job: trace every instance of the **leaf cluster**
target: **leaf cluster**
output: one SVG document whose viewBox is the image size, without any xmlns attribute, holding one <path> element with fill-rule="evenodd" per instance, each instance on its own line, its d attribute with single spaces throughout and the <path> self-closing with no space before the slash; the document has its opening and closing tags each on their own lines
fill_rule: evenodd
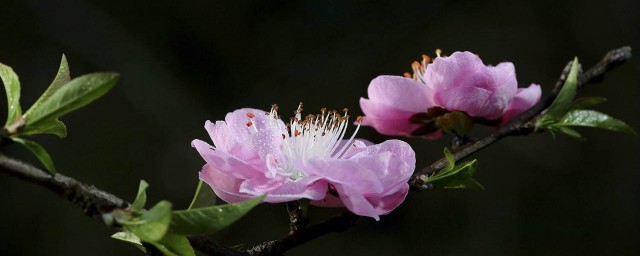
<svg viewBox="0 0 640 256">
<path fill-rule="evenodd" d="M 182 210 L 172 210 L 172 204 L 167 201 L 161 201 L 147 211 L 143 209 L 147 201 L 146 190 L 148 185 L 143 179 L 140 183 L 136 198 L 129 208 L 130 212 L 121 213 L 113 218 L 123 226 L 124 231 L 115 233 L 112 237 L 135 245 L 142 250 L 146 251 L 143 242 L 152 245 L 167 256 L 179 255 L 189 256 L 196 255 L 187 238 L 190 235 L 210 235 L 230 225 L 239 219 L 261 202 L 264 196 L 233 204 L 201 207 Z M 200 192 L 204 186 L 200 186 L 193 200 L 198 200 Z"/>
<path fill-rule="evenodd" d="M 39 134 L 53 134 L 63 139 L 67 134 L 66 126 L 58 118 L 85 106 L 104 95 L 115 85 L 119 78 L 119 74 L 108 72 L 90 73 L 71 80 L 69 67 L 65 56 L 63 55 L 57 74 L 47 89 L 23 115 L 20 103 L 21 88 L 18 76 L 11 67 L 0 63 L 0 77 L 4 85 L 8 101 L 8 110 L 6 123 L 2 131 L 2 139 L 11 140 L 23 145 L 34 154 L 51 174 L 55 175 L 55 167 L 49 153 L 39 144 L 24 137 Z"/>
<path fill-rule="evenodd" d="M 553 133 L 557 132 L 562 133 L 577 139 L 583 139 L 582 135 L 572 127 L 590 127 L 626 133 L 637 136 L 637 133 L 627 124 L 606 114 L 593 110 L 585 109 L 592 106 L 605 102 L 605 98 L 598 97 L 580 98 L 576 99 L 578 70 L 578 59 L 575 58 L 568 76 L 556 98 L 547 111 L 538 118 L 535 125 L 537 130 L 545 130 Z"/>
</svg>

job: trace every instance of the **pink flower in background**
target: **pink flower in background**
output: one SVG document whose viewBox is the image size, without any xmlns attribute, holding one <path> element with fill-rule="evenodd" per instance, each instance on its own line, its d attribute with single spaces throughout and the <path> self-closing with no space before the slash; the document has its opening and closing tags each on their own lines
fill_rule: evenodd
<svg viewBox="0 0 640 256">
<path fill-rule="evenodd" d="M 413 66 L 414 72 L 413 79 L 397 76 L 381 76 L 373 79 L 368 89 L 369 99 L 361 98 L 360 105 L 367 118 L 363 125 L 372 126 L 381 133 L 389 135 L 410 135 L 423 125 L 409 120 L 413 115 L 426 112 L 433 107 L 440 107 L 448 111 L 461 111 L 472 117 L 494 120 L 501 118 L 505 122 L 538 102 L 540 98 L 541 91 L 539 85 L 533 85 L 526 89 L 518 89 L 515 71 L 513 64 L 509 62 L 503 62 L 494 67 L 485 65 L 479 57 L 470 52 L 456 52 L 448 57 L 437 57 L 431 64 L 428 57 L 424 55 L 422 63 L 414 62 Z M 431 137 L 436 137 L 440 134 L 436 132 Z"/>
<path fill-rule="evenodd" d="M 348 124 L 346 110 L 343 116 L 334 111 L 330 113 L 323 109 L 321 114 L 302 117 L 300 107 L 287 127 L 277 114 L 277 105 L 269 112 L 245 108 L 227 114 L 225 121 L 206 122 L 205 127 L 212 139 L 214 146 L 196 139 L 192 143 L 206 162 L 200 174 L 200 178 L 212 187 L 215 193 L 223 200 L 232 203 L 267 194 L 264 201 L 273 203 L 291 201 L 305 198 L 311 200 L 313 204 L 323 206 L 345 206 L 354 213 L 379 219 L 379 215 L 385 214 L 396 208 L 404 200 L 409 188 L 407 182 L 415 167 L 415 154 L 407 143 L 396 140 L 389 140 L 377 145 L 370 145 L 354 138 L 360 125 L 349 139 L 344 140 Z"/>
</svg>

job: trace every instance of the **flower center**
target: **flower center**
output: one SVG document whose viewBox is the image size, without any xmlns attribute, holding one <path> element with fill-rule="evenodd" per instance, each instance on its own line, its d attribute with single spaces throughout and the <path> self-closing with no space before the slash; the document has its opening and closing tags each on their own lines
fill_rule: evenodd
<svg viewBox="0 0 640 256">
<path fill-rule="evenodd" d="M 348 109 L 345 108 L 342 115 L 335 110 L 329 111 L 325 108 L 321 108 L 321 113 L 314 115 L 308 115 L 302 119 L 302 103 L 300 103 L 297 109 L 294 113 L 282 134 L 283 143 L 282 146 L 283 159 L 277 162 L 278 172 L 295 180 L 306 176 L 304 172 L 295 167 L 295 161 L 300 160 L 304 161 L 315 158 L 332 158 L 337 159 L 342 157 L 351 144 L 360 127 L 363 118 L 360 116 L 356 118 L 356 129 L 349 139 L 345 143 L 341 143 L 345 137 L 349 121 Z M 278 112 L 278 106 L 274 104 L 269 112 L 266 124 L 269 129 L 281 129 L 282 125 Z M 253 114 L 247 114 L 250 120 L 247 126 L 257 129 L 253 123 Z"/>
</svg>

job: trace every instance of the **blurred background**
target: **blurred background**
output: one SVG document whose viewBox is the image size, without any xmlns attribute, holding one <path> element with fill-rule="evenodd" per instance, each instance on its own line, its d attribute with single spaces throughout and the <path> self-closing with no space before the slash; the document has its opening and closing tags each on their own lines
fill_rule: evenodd
<svg viewBox="0 0 640 256">
<path fill-rule="evenodd" d="M 203 127 L 205 120 L 222 120 L 226 113 L 242 107 L 268 109 L 272 103 L 279 103 L 284 117 L 303 100 L 306 111 L 315 112 L 322 107 L 352 109 L 352 116 L 361 114 L 358 104 L 372 78 L 384 74 L 400 75 L 410 70 L 410 63 L 440 47 L 446 54 L 465 49 L 480 55 L 487 65 L 509 60 L 515 64 L 520 87 L 539 82 L 547 94 L 567 62 L 577 55 L 586 68 L 598 61 L 608 50 L 628 44 L 640 51 L 640 10 L 638 1 L 466 1 L 347 1 L 93 1 L 0 1 L 0 61 L 13 67 L 22 82 L 22 106 L 30 106 L 55 77 L 62 52 L 67 55 L 73 76 L 100 71 L 115 71 L 123 75 L 119 84 L 103 98 L 81 110 L 62 118 L 68 127 L 69 137 L 41 136 L 35 139 L 48 149 L 60 172 L 132 201 L 141 178 L 152 184 L 147 191 L 151 204 L 166 198 L 177 208 L 187 208 L 197 183 L 197 174 L 204 162 L 190 144 L 194 138 L 210 140 Z M 579 129 L 589 139 L 584 142 L 547 134 L 508 138 L 472 156 L 480 161 L 476 179 L 486 187 L 485 191 L 427 191 L 410 194 L 404 204 L 380 221 L 362 218 L 356 226 L 343 233 L 330 234 L 290 251 L 290 255 L 640 255 L 640 139 L 601 130 Z M 0 175 L 0 255 L 142 255 L 136 248 L 108 237 L 115 232 L 84 216 L 79 210 L 47 190 L 5 175 Z M 605 82 L 582 89 L 578 96 L 604 96 L 610 101 L 595 108 L 640 129 L 639 76 L 640 62 L 637 58 L 606 75 Z M 279 238 L 288 231 L 288 217 L 283 204 L 262 204 L 240 221 L 213 237 L 231 245 L 250 246 L 258 242 Z M 440 158 L 447 139 L 432 142 L 403 138 L 415 147 L 420 168 Z M 20 146 L 3 147 L 2 152 L 40 166 L 36 159 Z M 341 210 L 312 208 L 312 219 L 317 222 Z M 379 143 L 387 138 L 366 127 L 357 135 Z M 480 127 L 475 130 L 480 134 L 491 131 Z"/>
</svg>

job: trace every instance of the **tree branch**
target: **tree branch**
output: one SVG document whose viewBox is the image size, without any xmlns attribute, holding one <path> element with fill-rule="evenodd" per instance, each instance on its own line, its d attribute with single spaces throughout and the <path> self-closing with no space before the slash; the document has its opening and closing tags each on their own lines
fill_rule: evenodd
<svg viewBox="0 0 640 256">
<path fill-rule="evenodd" d="M 358 218 L 358 216 L 350 212 L 346 212 L 319 223 L 290 233 L 277 240 L 265 242 L 255 246 L 247 251 L 248 255 L 255 256 L 279 255 L 302 244 L 331 232 L 341 232 L 346 230 L 354 224 Z"/>
<path fill-rule="evenodd" d="M 572 61 L 565 68 L 550 95 L 549 95 L 538 103 L 489 135 L 456 151 L 453 155 L 455 161 L 461 160 L 503 138 L 512 135 L 526 135 L 534 132 L 533 125 L 529 121 L 551 105 L 557 96 L 568 74 Z M 608 71 L 622 64 L 631 58 L 631 47 L 626 46 L 609 51 L 601 61 L 585 72 L 579 75 L 578 80 L 578 88 L 588 84 L 602 81 L 604 74 Z M 436 172 L 446 167 L 448 163 L 446 158 L 442 158 L 428 166 L 415 172 L 409 182 L 412 188 L 419 190 L 430 188 L 429 184 L 424 182 L 427 176 Z"/>
<path fill-rule="evenodd" d="M 107 225 L 112 225 L 109 218 L 103 218 L 103 216 L 108 217 L 111 212 L 115 210 L 124 210 L 131 204 L 116 196 L 90 185 L 85 184 L 65 175 L 58 173 L 53 177 L 44 171 L 24 162 L 0 154 L 0 171 L 23 180 L 27 182 L 36 184 L 46 188 L 82 209 L 87 216 Z M 195 237 L 189 237 L 189 240 L 194 248 L 209 255 L 219 255 L 242 256 L 246 255 L 245 253 L 238 251 L 205 237 Z"/>
<path fill-rule="evenodd" d="M 103 191 L 93 186 L 84 184 L 74 179 L 58 173 L 54 176 L 49 175 L 48 173 L 33 166 L 15 159 L 0 154 L 0 171 L 31 183 L 39 185 L 46 188 L 62 197 L 73 204 L 81 208 L 86 215 L 96 220 L 104 223 L 103 214 L 107 214 L 116 209 L 124 209 L 128 207 L 129 203 L 109 193 Z"/>
</svg>

